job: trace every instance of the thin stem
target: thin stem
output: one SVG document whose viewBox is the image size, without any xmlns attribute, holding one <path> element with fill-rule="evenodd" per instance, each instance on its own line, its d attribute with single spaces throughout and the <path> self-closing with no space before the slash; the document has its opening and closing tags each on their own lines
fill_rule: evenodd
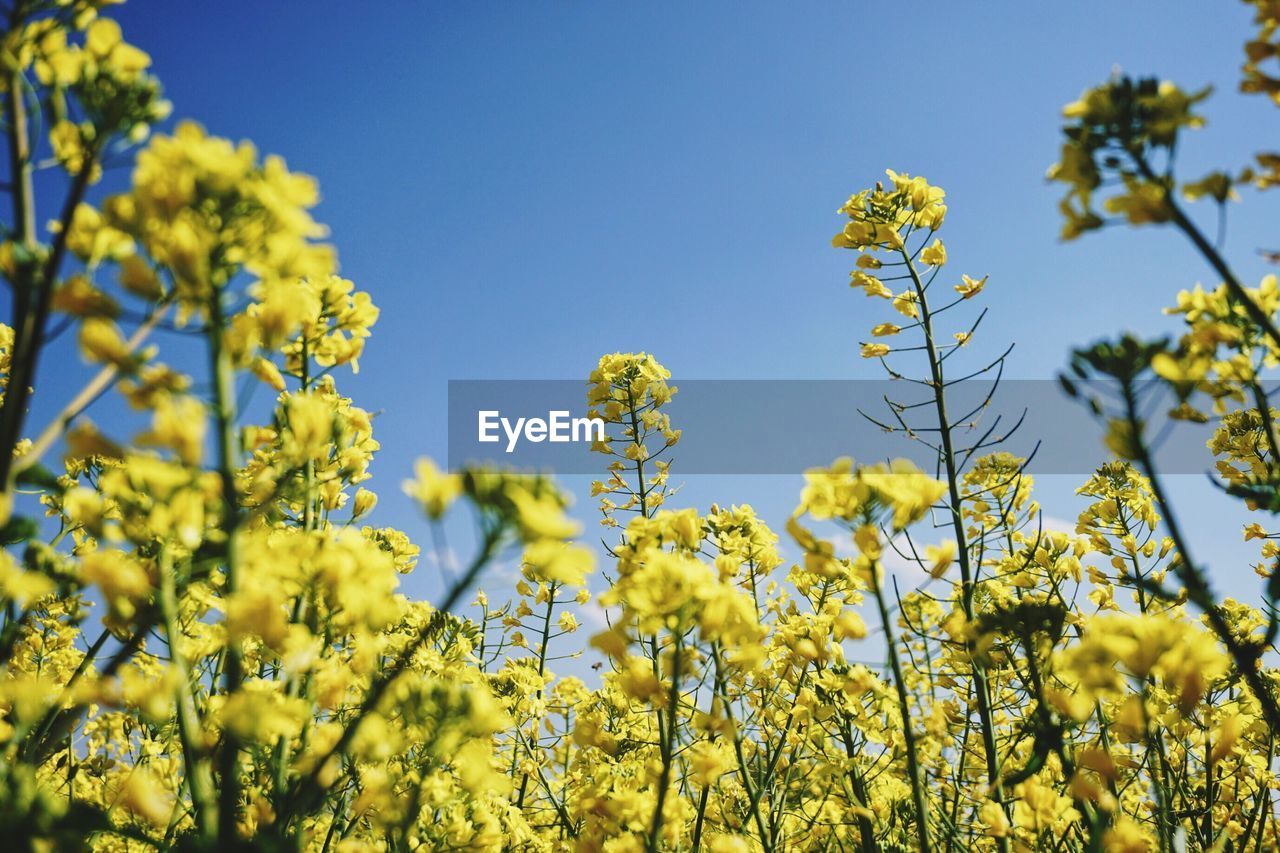
<svg viewBox="0 0 1280 853">
<path fill-rule="evenodd" d="M 0 412 L 0 489 L 8 490 L 13 470 L 14 459 L 12 451 L 21 434 L 27 413 L 27 406 L 42 347 L 56 279 L 67 251 L 67 241 L 75 211 L 86 193 L 102 144 L 98 143 L 87 151 L 81 170 L 74 178 L 60 217 L 60 223 L 47 259 L 41 268 L 29 260 L 19 265 L 15 291 L 15 335 L 10 375 Z M 15 183 L 15 207 L 24 208 L 24 243 L 30 239 L 29 249 L 34 252 L 35 240 L 31 222 L 34 216 L 34 197 L 18 198 L 31 191 L 28 175 Z M 22 110 L 20 98 L 10 103 L 15 124 Z M 33 305 L 28 300 L 33 294 L 36 299 Z M 14 166 L 19 168 L 23 165 L 15 160 Z M 11 81 L 11 92 L 16 83 Z"/>
<path fill-rule="evenodd" d="M 1164 199 L 1172 221 L 1187 237 L 1223 280 L 1232 299 L 1244 309 L 1252 322 L 1262 329 L 1271 340 L 1274 346 L 1280 349 L 1280 332 L 1271 319 L 1249 295 L 1221 254 L 1178 205 L 1167 183 L 1158 178 L 1144 156 L 1137 152 L 1130 150 L 1131 157 L 1136 167 L 1145 179 L 1162 188 Z"/>
<path fill-rule="evenodd" d="M 961 600 L 966 621 L 972 622 L 974 614 L 974 598 L 976 587 L 971 566 L 967 535 L 963 520 L 959 472 L 952 440 L 952 426 L 948 416 L 944 376 L 935 341 L 926 289 L 911 258 L 904 249 L 899 249 L 913 282 L 920 312 L 920 320 L 925 338 L 941 444 L 941 454 L 946 476 L 952 526 L 957 546 L 957 558 L 961 579 Z M 999 770 L 999 764 L 985 666 L 974 652 L 974 640 L 968 640 L 968 648 L 982 737 L 988 780 L 997 801 L 1007 811 Z M 1009 841 L 1002 837 L 996 840 L 1001 852 L 1009 850 Z"/>
<path fill-rule="evenodd" d="M 189 672 L 180 648 L 182 634 L 179 625 L 173 561 L 168 549 L 162 549 L 158 566 L 159 582 L 159 603 L 162 612 L 171 663 L 177 676 L 175 690 L 176 719 L 185 768 L 184 777 L 192 798 L 194 815 L 198 834 L 209 840 L 215 828 L 217 812 L 212 787 L 212 779 L 196 745 L 195 738 L 202 730 L 193 698 Z"/>
<path fill-rule="evenodd" d="M 214 413 L 218 473 L 221 484 L 223 508 L 222 528 L 226 537 L 223 597 L 229 599 L 235 595 L 239 587 L 238 533 L 240 525 L 239 498 L 235 482 L 235 471 L 238 465 L 235 431 L 234 367 L 225 340 L 226 319 L 224 315 L 221 288 L 215 288 L 209 302 L 209 355 L 214 384 Z M 239 767 L 240 740 L 230 726 L 224 729 L 219 762 L 219 794 L 218 837 L 221 843 L 231 844 L 237 836 L 240 790 Z M 243 679 L 241 646 L 237 638 L 228 635 L 224 671 L 224 689 L 228 697 L 239 689 Z"/>
<path fill-rule="evenodd" d="M 551 620 L 556 600 L 555 596 L 558 588 L 556 582 L 551 582 L 548 588 L 548 598 L 543 618 L 543 622 L 538 653 L 538 674 L 540 678 L 544 675 L 551 628 Z M 523 773 L 516 801 L 516 809 L 523 809 L 529 781 L 529 773 Z M 537 760 L 530 749 L 530 760 Z M 544 691 L 541 687 L 538 692 L 540 699 Z"/>
<path fill-rule="evenodd" d="M 72 422 L 109 388 L 119 376 L 119 368 L 112 364 L 103 367 L 76 395 L 40 433 L 25 453 L 14 464 L 13 471 L 14 477 L 37 464 L 44 455 Z M 126 351 L 131 354 L 138 349 L 156 326 L 168 312 L 170 306 L 164 305 L 151 315 L 126 341 Z"/>
<path fill-rule="evenodd" d="M 681 664 L 682 660 L 680 635 L 673 633 L 671 684 L 667 700 L 667 716 L 666 735 L 662 744 L 662 765 L 656 795 L 656 802 L 649 835 L 647 850 L 651 853 L 658 850 L 660 836 L 664 820 L 664 806 L 670 782 L 675 750 L 675 734 L 680 695 Z"/>
<path fill-rule="evenodd" d="M 918 842 L 920 853 L 929 853 L 931 848 L 929 826 L 929 811 L 917 754 L 915 733 L 912 726 L 908 695 L 900 662 L 898 658 L 897 640 L 882 590 L 879 576 L 880 570 L 878 562 L 873 561 L 870 569 L 872 592 L 876 601 L 896 690 L 904 737 L 907 768 L 915 808 L 918 833 Z"/>
<path fill-rule="evenodd" d="M 1259 702 L 1263 715 L 1272 731 L 1280 734 L 1280 707 L 1271 688 L 1258 669 L 1260 650 L 1255 647 L 1246 648 L 1235 636 L 1218 606 L 1204 573 L 1193 563 L 1186 539 L 1169 500 L 1141 432 L 1141 420 L 1133 384 L 1126 381 L 1122 387 L 1126 419 L 1135 438 L 1134 445 L 1139 466 L 1150 482 L 1153 496 L 1161 511 L 1178 556 L 1175 565 L 1175 572 L 1186 588 L 1189 599 L 1203 611 L 1210 627 L 1227 649 L 1241 675 Z"/>
</svg>

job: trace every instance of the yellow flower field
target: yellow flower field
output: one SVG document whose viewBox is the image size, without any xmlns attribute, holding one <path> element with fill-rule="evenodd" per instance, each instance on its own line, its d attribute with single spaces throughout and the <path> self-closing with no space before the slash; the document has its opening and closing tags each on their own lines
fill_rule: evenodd
<svg viewBox="0 0 1280 853">
<path fill-rule="evenodd" d="M 1116 75 L 1064 108 L 1062 146 L 1048 176 L 1063 185 L 1063 238 L 1073 239 L 1114 223 L 1174 229 L 1209 266 L 1213 285 L 1168 295 L 1183 332 L 1174 339 L 1111 338 L 1074 353 L 1061 384 L 1094 413 L 1112 458 L 1078 486 L 1084 507 L 1072 533 L 1045 527 L 1027 464 L 990 435 L 975 443 L 947 391 L 957 377 L 1002 368 L 964 361 L 998 283 L 946 246 L 947 194 L 921 176 L 894 171 L 850 196 L 831 222 L 858 309 L 869 313 L 859 352 L 922 390 L 928 405 L 896 408 L 888 426 L 926 443 L 938 465 L 841 459 L 809 472 L 784 530 L 772 531 L 749 505 L 684 506 L 678 493 L 680 425 L 666 411 L 678 387 L 650 353 L 606 353 L 584 381 L 582 409 L 606 423 L 595 486 L 604 545 L 568 514 L 568 495 L 547 475 L 480 466 L 451 472 L 424 458 L 403 485 L 430 525 L 475 519 L 474 547 L 435 602 L 405 596 L 401 577 L 428 569 L 406 532 L 372 525 L 373 416 L 340 391 L 379 319 L 375 295 L 339 276 L 327 228 L 312 218 L 319 186 L 280 159 L 171 116 L 144 45 L 131 45 L 102 0 L 16 0 L 7 5 L 0 76 L 9 157 L 0 262 L 12 309 L 0 332 L 0 601 L 0 843 L 6 849 L 702 851 L 1279 851 L 1280 728 L 1277 417 L 1264 387 L 1280 362 L 1280 287 L 1275 276 L 1247 283 L 1198 222 L 1199 212 L 1280 185 L 1280 153 L 1265 150 L 1240 169 L 1185 177 L 1174 170 L 1177 147 L 1193 144 L 1206 92 Z M 1213 424 L 1214 477 L 1239 506 L 1239 527 L 1221 533 L 1259 545 L 1257 592 L 1246 601 L 1222 597 L 1197 553 L 1155 458 L 1147 411 L 1157 389 L 1177 398 L 1172 417 Z M 91 367 L 82 390 L 47 424 L 28 417 L 46 371 L 73 369 L 43 359 L 58 327 L 68 328 Z M 1280 104 L 1280 3 L 1257 0 L 1240 88 Z M 201 368 L 186 372 L 166 363 L 159 330 L 179 330 L 199 346 Z M 92 420 L 102 395 L 119 396 L 148 426 Z M 247 417 L 240 390 L 255 382 L 274 400 L 266 419 Z M 917 565 L 926 581 L 907 589 L 885 567 L 890 558 Z M 128 190 L 101 192 L 104 168 L 126 165 Z M 580 654 L 599 665 L 557 674 L 558 661 Z M 904 377 L 896 357 L 909 351 L 926 370 Z M 589 601 L 608 616 L 604 630 L 586 627 Z M 487 569 L 518 559 L 514 585 Z"/>
</svg>

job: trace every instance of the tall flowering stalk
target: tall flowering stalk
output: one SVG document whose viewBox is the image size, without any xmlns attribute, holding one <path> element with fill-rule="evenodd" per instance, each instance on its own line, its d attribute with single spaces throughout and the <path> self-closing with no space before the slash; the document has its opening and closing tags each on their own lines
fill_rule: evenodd
<svg viewBox="0 0 1280 853">
<path fill-rule="evenodd" d="M 946 502 L 941 506 L 955 539 L 945 547 L 955 556 L 959 572 L 958 597 L 965 622 L 974 623 L 978 614 L 975 603 L 979 580 L 974 561 L 978 549 L 966 529 L 963 487 L 964 470 L 975 455 L 999 444 L 1008 435 L 997 435 L 998 422 L 962 447 L 957 424 L 968 424 L 981 415 L 991 394 L 976 409 L 956 415 L 950 412 L 948 387 L 959 380 L 948 378 L 943 364 L 969 342 L 982 318 L 981 313 L 967 330 L 957 332 L 950 342 L 939 341 L 934 327 L 938 317 L 980 294 L 987 280 L 962 276 L 951 300 L 939 309 L 931 305 L 929 290 L 948 262 L 946 246 L 934 236 L 942 226 L 947 212 L 944 191 L 921 178 L 889 171 L 891 187 L 880 185 L 853 195 L 840 210 L 850 221 L 833 240 L 834 246 L 860 252 L 850 285 L 862 289 L 867 296 L 887 299 L 908 325 L 882 321 L 871 329 L 875 341 L 862 344 L 862 357 L 879 359 L 892 379 L 906 379 L 900 368 L 891 367 L 887 359 L 894 352 L 922 351 L 928 376 L 921 382 L 933 411 L 933 420 L 922 424 L 912 418 L 920 406 L 914 402 L 889 401 L 893 423 L 871 420 L 889 431 L 898 431 L 918 439 L 936 454 L 938 471 L 947 485 Z M 986 658 L 977 652 L 978 636 L 969 640 L 970 675 L 988 784 L 999 804 L 1005 800 Z M 997 383 L 1007 353 L 963 378 L 974 381 L 994 372 Z M 918 347 L 893 345 L 902 333 L 918 332 L 921 342 Z M 896 294 L 886 282 L 906 282 L 906 289 Z M 1010 479 L 1022 475 L 1015 469 Z M 1008 847 L 1002 837 L 1001 849 Z"/>
</svg>

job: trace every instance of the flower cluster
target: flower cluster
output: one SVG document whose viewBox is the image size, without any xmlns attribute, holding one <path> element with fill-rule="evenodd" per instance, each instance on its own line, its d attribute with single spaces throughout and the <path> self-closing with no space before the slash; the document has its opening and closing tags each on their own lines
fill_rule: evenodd
<svg viewBox="0 0 1280 853">
<path fill-rule="evenodd" d="M 588 547 L 567 496 L 549 476 L 482 466 L 447 472 L 424 458 L 403 487 L 432 529 L 426 554 L 401 530 L 373 525 L 374 416 L 341 391 L 379 317 L 370 296 L 337 274 L 311 179 L 188 122 L 151 137 L 165 110 L 146 58 L 90 0 L 16 4 L 0 76 L 7 127 L 46 127 L 34 150 L 14 150 L 16 215 L 0 245 L 0 270 L 15 298 L 0 338 L 0 835 L 30 849 L 691 851 L 826 850 L 1244 850 L 1280 848 L 1275 808 L 1280 534 L 1262 519 L 1242 526 L 1265 584 L 1260 605 L 1215 596 L 1154 463 L 1146 422 L 1154 391 L 1173 394 L 1172 419 L 1215 421 L 1208 447 L 1225 492 L 1251 513 L 1280 513 L 1276 418 L 1261 381 L 1280 361 L 1276 278 L 1245 288 L 1210 246 L 1222 284 L 1177 296 L 1178 340 L 1123 339 L 1078 352 L 1063 387 L 1100 375 L 1114 381 L 1114 399 L 1088 401 L 1110 425 L 1113 455 L 1081 484 L 1075 526 L 1044 518 L 1024 458 L 949 396 L 958 375 L 998 377 L 1004 356 L 963 375 L 953 368 L 982 316 L 944 337 L 941 319 L 973 307 L 987 280 L 960 274 L 940 301 L 930 285 L 952 263 L 937 233 L 947 213 L 942 189 L 900 173 L 849 198 L 835 246 L 858 252 L 851 284 L 891 304 L 893 323 L 877 317 L 862 351 L 922 396 L 891 401 L 880 425 L 918 441 L 930 463 L 838 461 L 809 471 L 781 538 L 750 505 L 677 506 L 671 471 L 681 432 L 672 422 L 670 372 L 649 353 L 606 354 L 588 379 L 585 406 L 605 423 L 603 478 L 592 486 L 608 540 Z M 1068 235 L 1098 226 L 1094 195 L 1119 187 L 1101 206 L 1135 223 L 1166 222 L 1198 235 L 1173 195 L 1228 201 L 1241 182 L 1278 183 L 1255 172 L 1178 184 L 1151 161 L 1170 152 L 1203 95 L 1121 78 L 1068 107 L 1067 145 L 1053 176 L 1068 183 Z M 26 423 L 38 359 L 57 323 L 76 328 L 90 377 L 47 427 Z M 61 219 L 40 230 L 30 169 L 42 158 L 71 173 Z M 1245 90 L 1274 92 L 1262 64 L 1274 53 L 1275 8 L 1258 1 L 1260 36 L 1248 46 Z M 91 201 L 103 153 L 143 144 L 127 191 Z M 204 348 L 190 373 L 161 361 L 149 334 L 161 326 L 184 330 Z M 138 418 L 94 426 L 83 410 L 104 393 L 118 393 Z M 430 572 L 444 587 L 429 603 L 404 594 L 405 575 Z M 272 398 L 245 410 L 240 390 L 265 384 Z M 452 537 L 464 513 L 475 521 L 471 536 Z"/>
</svg>

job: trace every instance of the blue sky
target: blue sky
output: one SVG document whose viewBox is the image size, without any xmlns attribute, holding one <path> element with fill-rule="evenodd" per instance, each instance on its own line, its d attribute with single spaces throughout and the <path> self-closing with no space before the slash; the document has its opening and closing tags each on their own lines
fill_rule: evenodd
<svg viewBox="0 0 1280 853">
<path fill-rule="evenodd" d="M 444 455 L 446 382 L 466 378 L 584 378 L 602 352 L 646 349 L 684 378 L 835 378 L 879 375 L 857 356 L 857 342 L 880 316 L 845 285 L 853 256 L 829 248 L 841 201 L 891 168 L 924 174 L 947 189 L 950 209 L 944 235 L 955 272 L 991 276 L 984 340 L 992 347 L 1017 340 L 1012 376 L 1052 377 L 1072 347 L 1125 328 L 1149 332 L 1171 327 L 1158 308 L 1210 273 L 1174 233 L 1115 230 L 1072 244 L 1058 243 L 1057 191 L 1043 177 L 1056 155 L 1060 107 L 1116 67 L 1219 88 L 1206 108 L 1211 125 L 1184 148 L 1186 174 L 1241 163 L 1280 128 L 1274 108 L 1234 92 L 1250 13 L 1243 4 L 1190 2 L 929 4 L 712 2 L 701 3 L 273 2 L 180 3 L 134 0 L 118 11 L 127 38 L 150 52 L 178 117 L 197 118 L 216 134 L 249 139 L 320 179 L 324 201 L 317 215 L 331 226 L 345 275 L 370 292 L 383 312 L 358 375 L 339 386 L 372 411 L 383 447 L 372 484 L 382 497 L 375 521 L 404 527 L 425 543 L 428 533 L 398 489 L 419 454 Z M 1235 516 L 1194 476 L 1176 483 L 1199 517 L 1197 541 L 1212 549 L 1227 587 L 1249 582 Z M 796 482 L 788 478 L 696 478 L 681 503 L 752 502 L 779 524 L 796 500 Z M 1270 245 L 1274 203 L 1251 196 L 1234 214 L 1228 247 L 1247 281 L 1265 272 L 1253 249 Z M 75 387 L 76 356 L 64 346 L 60 360 L 45 366 L 45 412 Z M 1073 479 L 1041 483 L 1050 515 L 1074 519 Z M 434 592 L 430 578 L 416 578 L 410 589 Z"/>
</svg>

